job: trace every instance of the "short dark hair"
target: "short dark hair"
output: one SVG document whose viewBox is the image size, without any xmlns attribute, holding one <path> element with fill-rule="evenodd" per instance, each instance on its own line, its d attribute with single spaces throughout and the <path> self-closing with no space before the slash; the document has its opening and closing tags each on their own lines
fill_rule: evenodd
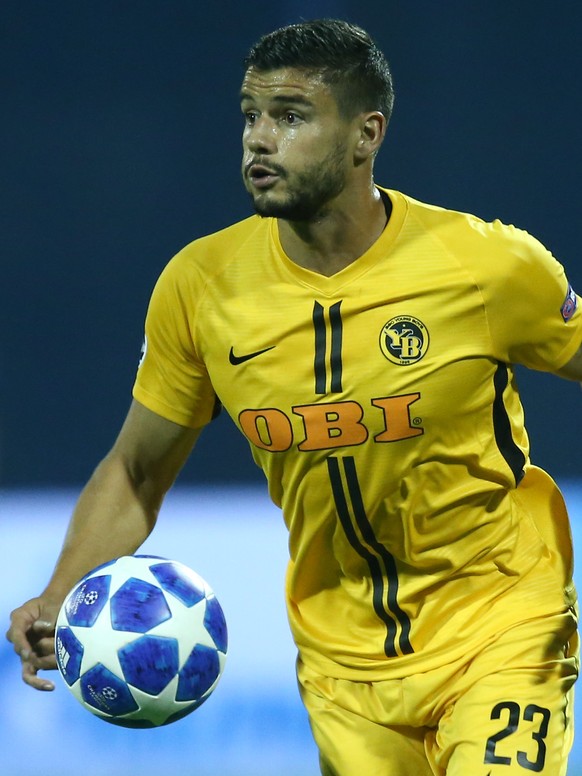
<svg viewBox="0 0 582 776">
<path fill-rule="evenodd" d="M 334 91 L 340 112 L 345 116 L 351 117 L 362 111 L 380 110 L 388 121 L 391 116 L 394 98 L 393 82 L 389 65 L 384 55 L 367 32 L 360 27 L 342 20 L 332 19 L 320 19 L 282 27 L 264 36 L 251 48 L 244 61 L 245 70 L 251 67 L 264 71 L 286 68 L 296 68 L 320 74 L 324 82 L 331 86 Z"/>
</svg>

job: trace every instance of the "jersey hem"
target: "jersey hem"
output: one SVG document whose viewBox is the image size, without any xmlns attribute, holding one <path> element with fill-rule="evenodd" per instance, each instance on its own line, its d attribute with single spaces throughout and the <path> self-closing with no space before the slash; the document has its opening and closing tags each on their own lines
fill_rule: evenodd
<svg viewBox="0 0 582 776">
<path fill-rule="evenodd" d="M 577 619 L 576 607 L 565 603 L 562 607 L 531 612 L 529 617 L 508 622 L 494 631 L 484 635 L 478 639 L 459 642 L 454 649 L 449 644 L 429 655 L 424 651 L 396 658 L 374 659 L 360 665 L 342 663 L 323 655 L 318 649 L 297 645 L 299 659 L 311 670 L 321 675 L 336 679 L 352 681 L 380 681 L 404 678 L 413 674 L 420 674 L 440 668 L 464 656 L 469 660 L 493 643 L 503 634 L 518 626 L 541 619 L 570 612 Z"/>
</svg>

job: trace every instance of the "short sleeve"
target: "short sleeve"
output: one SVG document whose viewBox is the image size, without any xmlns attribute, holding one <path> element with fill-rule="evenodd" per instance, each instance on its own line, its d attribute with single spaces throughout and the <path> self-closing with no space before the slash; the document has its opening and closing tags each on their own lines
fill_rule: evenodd
<svg viewBox="0 0 582 776">
<path fill-rule="evenodd" d="M 526 232 L 494 222 L 491 226 L 496 234 L 494 253 L 483 260 L 493 262 L 493 283 L 484 285 L 485 306 L 495 354 L 501 360 L 543 371 L 557 371 L 572 358 L 582 343 L 582 312 L 581 301 L 569 283 L 563 267 L 541 243 Z"/>
<path fill-rule="evenodd" d="M 195 291 L 188 281 L 186 268 L 179 255 L 163 271 L 153 291 L 146 316 L 144 348 L 133 389 L 134 398 L 149 409 L 165 418 L 181 425 L 196 428 L 203 426 L 212 419 L 218 402 L 204 365 L 197 356 L 191 333 L 191 325 L 195 312 Z"/>
</svg>

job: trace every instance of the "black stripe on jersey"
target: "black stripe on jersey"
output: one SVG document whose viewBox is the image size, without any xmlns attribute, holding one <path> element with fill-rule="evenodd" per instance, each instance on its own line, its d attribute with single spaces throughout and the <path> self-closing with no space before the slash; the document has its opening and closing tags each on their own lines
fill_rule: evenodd
<svg viewBox="0 0 582 776">
<path fill-rule="evenodd" d="M 399 583 L 395 561 L 393 555 L 376 539 L 371 525 L 367 517 L 356 472 L 355 462 L 352 457 L 348 457 L 343 460 L 347 481 L 355 516 L 362 535 L 367 544 L 381 557 L 386 573 L 388 582 L 387 603 L 388 608 L 396 617 L 401 627 L 401 633 L 399 641 L 400 648 L 403 654 L 411 654 L 413 650 L 409 640 L 411 624 L 409 617 L 400 607 L 397 598 Z"/>
<path fill-rule="evenodd" d="M 328 342 L 330 343 L 329 377 L 330 387 L 330 392 L 335 393 L 342 392 L 342 360 L 343 326 L 340 310 L 341 300 L 328 309 L 329 325 L 326 320 L 326 310 L 319 302 L 315 301 L 313 311 L 313 323 L 315 335 L 315 354 L 314 361 L 315 383 L 315 393 L 320 395 L 327 394 L 328 376 L 328 366 L 327 362 Z"/>
<path fill-rule="evenodd" d="M 395 657 L 399 655 L 396 644 L 397 636 L 397 625 L 400 624 L 400 636 L 398 640 L 400 654 L 409 654 L 414 652 L 409 640 L 410 628 L 410 619 L 400 607 L 397 600 L 398 582 L 394 558 L 375 537 L 365 511 L 353 458 L 349 457 L 342 459 L 347 485 L 347 495 L 342 479 L 339 459 L 331 457 L 327 460 L 332 490 L 339 518 L 347 538 L 354 549 L 369 565 L 373 586 L 373 607 L 378 617 L 386 625 L 387 633 L 384 645 L 385 654 L 389 657 Z M 384 571 L 387 579 L 388 593 L 384 603 Z M 360 540 L 350 513 L 353 512 L 355 522 L 364 541 Z"/>
<path fill-rule="evenodd" d="M 501 453 L 514 475 L 517 485 L 524 476 L 525 455 L 513 439 L 510 420 L 503 398 L 504 392 L 508 384 L 509 376 L 507 364 L 499 362 L 494 377 L 495 396 L 493 406 L 493 424 L 496 443 Z"/>
<path fill-rule="evenodd" d="M 330 307 L 329 313 L 331 330 L 331 357 L 330 361 L 331 373 L 331 392 L 341 392 L 342 388 L 342 349 L 343 327 L 340 311 L 341 301 L 340 301 Z"/>
<path fill-rule="evenodd" d="M 323 306 L 315 300 L 313 312 L 313 323 L 315 334 L 315 358 L 314 362 L 315 380 L 315 394 L 325 394 L 326 390 L 326 329 Z"/>
</svg>

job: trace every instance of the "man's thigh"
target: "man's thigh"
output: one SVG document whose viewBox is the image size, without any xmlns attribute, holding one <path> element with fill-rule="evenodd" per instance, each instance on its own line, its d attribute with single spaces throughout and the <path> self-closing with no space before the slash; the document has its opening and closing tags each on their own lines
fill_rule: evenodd
<svg viewBox="0 0 582 776">
<path fill-rule="evenodd" d="M 385 708 L 391 708 L 390 717 L 402 717 L 397 711 L 401 699 L 400 682 L 383 683 L 383 693 L 379 694 L 373 683 L 338 680 L 320 676 L 303 667 L 299 671 L 301 694 L 308 713 L 314 738 L 320 753 L 320 763 L 323 776 L 435 776 L 426 756 L 424 740 L 425 728 L 388 724 Z"/>
<path fill-rule="evenodd" d="M 573 726 L 571 693 L 561 693 L 553 682 L 544 688 L 520 671 L 506 671 L 481 681 L 461 698 L 441 720 L 435 739 L 439 754 L 434 758 L 445 770 L 447 776 L 465 776 L 470 773 L 474 776 L 514 776 L 538 773 L 547 776 L 566 776 L 568 754 L 572 743 Z"/>
<path fill-rule="evenodd" d="M 375 723 L 358 714 L 330 703 L 322 699 L 313 697 L 306 701 L 314 737 L 320 753 L 320 765 L 322 776 L 434 776 L 425 752 L 423 729 L 404 726 L 386 726 Z"/>
<path fill-rule="evenodd" d="M 440 718 L 432 746 L 428 743 L 428 752 L 437 773 L 443 772 L 450 776 L 526 776 L 533 773 L 548 776 L 566 776 L 568 755 L 573 741 L 573 687 L 577 674 L 578 663 L 575 654 L 570 654 L 565 637 L 558 649 L 548 634 L 545 639 L 546 655 L 539 654 L 545 640 L 539 629 L 546 623 L 531 623 L 503 636 L 490 654 L 486 652 L 475 660 L 459 684 L 468 683 Z M 472 672 L 480 673 L 487 664 L 500 667 L 488 673 L 483 673 L 473 682 Z M 569 628 L 566 616 L 564 634 Z M 528 660 L 529 654 L 539 659 Z M 559 626 L 553 633 L 560 635 Z"/>
</svg>

